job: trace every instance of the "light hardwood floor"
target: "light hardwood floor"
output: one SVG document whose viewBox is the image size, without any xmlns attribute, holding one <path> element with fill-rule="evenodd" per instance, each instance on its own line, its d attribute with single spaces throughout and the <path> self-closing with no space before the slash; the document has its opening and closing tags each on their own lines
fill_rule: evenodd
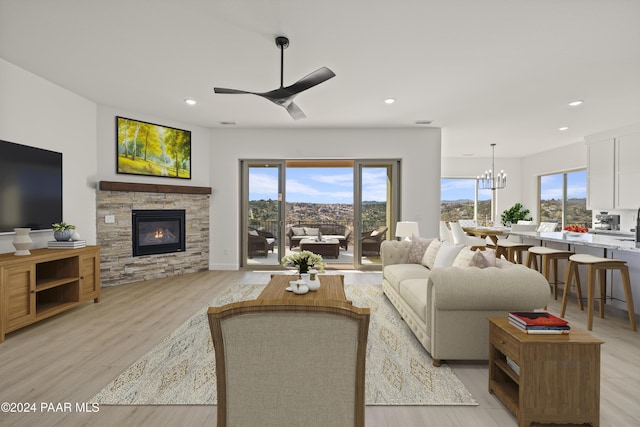
<svg viewBox="0 0 640 427">
<path fill-rule="evenodd" d="M 224 287 L 236 283 L 268 283 L 270 272 L 212 271 L 165 279 L 161 279 L 103 289 L 100 304 L 88 303 L 53 318 L 7 335 L 6 343 L 0 344 L 0 402 L 37 403 L 38 412 L 24 414 L 0 413 L 0 426 L 188 426 L 215 425 L 216 406 L 100 406 L 95 413 L 76 413 L 75 406 L 87 401 L 124 370 L 208 302 Z M 619 315 L 608 315 L 608 319 L 595 318 L 593 334 L 603 339 L 601 379 L 601 426 L 640 426 L 640 334 L 630 331 L 627 320 Z M 476 407 L 429 406 L 366 407 L 366 423 L 367 427 L 428 426 L 517 426 L 516 420 L 487 389 L 487 362 L 449 362 L 452 368 L 480 404 Z M 349 284 L 381 284 L 381 273 L 345 271 L 345 282 Z M 580 312 L 572 300 L 566 316 L 577 327 L 586 328 L 586 312 Z M 40 411 L 41 403 L 65 404 L 72 404 L 73 413 L 44 413 Z M 557 314 L 560 307 L 559 301 L 552 301 L 548 310 Z"/>
</svg>

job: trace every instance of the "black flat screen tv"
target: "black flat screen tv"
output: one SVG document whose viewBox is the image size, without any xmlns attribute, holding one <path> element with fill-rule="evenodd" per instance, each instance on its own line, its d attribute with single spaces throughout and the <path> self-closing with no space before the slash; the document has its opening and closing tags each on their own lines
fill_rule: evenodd
<svg viewBox="0 0 640 427">
<path fill-rule="evenodd" d="M 36 230 L 51 229 L 53 223 L 62 221 L 62 153 L 37 148 L 0 140 L 0 232 L 11 232 L 16 228 L 29 228 Z"/>
</svg>

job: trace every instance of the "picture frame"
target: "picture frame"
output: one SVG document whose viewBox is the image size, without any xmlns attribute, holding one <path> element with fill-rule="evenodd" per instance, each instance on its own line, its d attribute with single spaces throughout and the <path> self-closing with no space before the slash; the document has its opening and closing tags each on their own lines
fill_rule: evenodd
<svg viewBox="0 0 640 427">
<path fill-rule="evenodd" d="M 116 173 L 121 174 L 128 174 L 185 179 L 191 179 L 191 131 L 118 116 L 116 116 Z"/>
</svg>

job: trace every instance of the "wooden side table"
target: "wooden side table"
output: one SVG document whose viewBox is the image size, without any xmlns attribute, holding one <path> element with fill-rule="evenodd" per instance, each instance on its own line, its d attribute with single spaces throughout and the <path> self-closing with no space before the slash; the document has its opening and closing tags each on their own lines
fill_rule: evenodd
<svg viewBox="0 0 640 427">
<path fill-rule="evenodd" d="M 590 335 L 583 330 L 572 328 L 568 335 L 529 335 L 511 325 L 506 317 L 490 318 L 489 379 L 489 392 L 495 394 L 502 402 L 517 418 L 519 427 L 529 426 L 532 422 L 561 424 L 566 423 L 580 424 L 588 423 L 595 427 L 599 426 L 600 408 L 600 347 L 603 341 Z"/>
</svg>

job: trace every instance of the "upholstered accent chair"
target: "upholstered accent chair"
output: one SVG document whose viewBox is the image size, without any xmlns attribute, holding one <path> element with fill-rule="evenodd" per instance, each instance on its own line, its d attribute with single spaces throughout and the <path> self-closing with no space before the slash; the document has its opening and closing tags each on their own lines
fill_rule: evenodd
<svg viewBox="0 0 640 427">
<path fill-rule="evenodd" d="M 348 303 L 336 301 L 311 302 L 302 300 L 262 300 L 258 299 L 209 308 L 208 315 L 216 359 L 217 389 L 217 427 L 294 426 L 324 427 L 329 426 L 364 426 L 365 394 L 365 372 L 367 337 L 370 314 L 369 308 L 357 308 Z"/>
</svg>

